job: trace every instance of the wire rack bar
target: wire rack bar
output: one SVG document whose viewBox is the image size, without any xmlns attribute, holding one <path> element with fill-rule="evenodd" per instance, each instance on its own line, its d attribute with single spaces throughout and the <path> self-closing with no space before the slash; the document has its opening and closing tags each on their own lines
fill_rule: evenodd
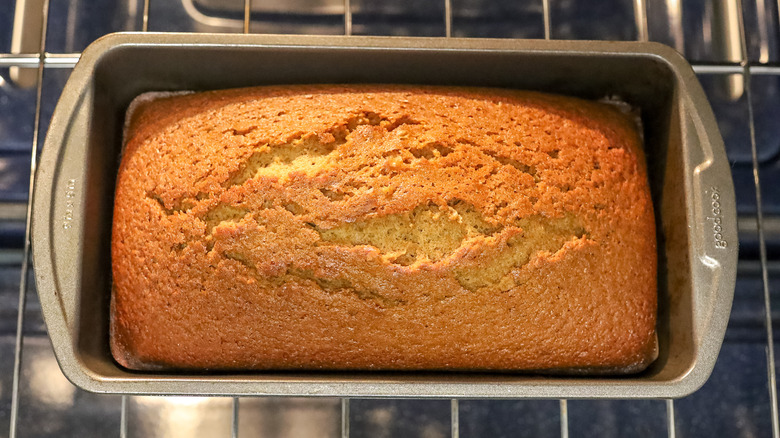
<svg viewBox="0 0 780 438">
<path fill-rule="evenodd" d="M 445 14 L 445 36 L 449 39 L 452 35 L 452 13 L 451 0 L 444 0 Z"/>
<path fill-rule="evenodd" d="M 120 438 L 127 438 L 127 414 L 126 416 L 127 408 L 127 402 L 128 396 L 123 395 L 121 398 L 120 422 L 120 432 L 119 434 Z"/>
<path fill-rule="evenodd" d="M 243 29 L 243 33 L 248 35 L 249 31 L 251 12 L 251 0 L 244 0 L 244 10 Z"/>
<path fill-rule="evenodd" d="M 19 413 L 19 394 L 21 375 L 21 367 L 22 361 L 24 317 L 28 284 L 27 279 L 30 266 L 30 247 L 31 215 L 32 203 L 28 201 L 27 206 L 25 225 L 25 234 L 19 291 L 17 323 L 15 345 L 10 417 L 9 438 L 16 438 Z M 44 0 L 42 6 L 40 46 L 38 56 L 35 113 L 33 127 L 33 135 L 31 153 L 30 173 L 28 189 L 28 199 L 32 199 L 35 181 L 35 173 L 37 162 L 37 153 L 39 146 L 39 137 L 42 97 L 42 89 L 44 69 L 45 44 L 46 40 L 48 20 L 49 0 Z"/>
<path fill-rule="evenodd" d="M 759 62 L 764 63 L 769 62 L 769 38 L 770 40 L 768 25 L 769 18 L 767 16 L 765 0 L 756 0 L 757 25 L 759 40 Z"/>
<path fill-rule="evenodd" d="M 767 264 L 766 244 L 764 235 L 763 210 L 756 139 L 751 82 L 751 75 L 750 68 L 746 63 L 743 71 L 747 100 L 750 138 L 754 181 L 756 196 L 756 215 L 764 299 L 767 342 L 767 362 L 770 398 L 771 404 L 773 437 L 780 438 L 780 424 L 778 424 L 778 404 L 776 384 L 775 358 L 773 336 L 773 326 L 771 312 L 771 303 Z"/>
<path fill-rule="evenodd" d="M 20 54 L 0 53 L 0 68 L 5 67 L 34 68 L 38 68 L 41 61 L 40 55 L 36 54 Z M 45 53 L 43 57 L 43 62 L 46 67 L 53 68 L 73 68 L 80 58 L 80 54 L 55 54 Z"/>
<path fill-rule="evenodd" d="M 451 427 L 451 438 L 459 438 L 459 403 L 458 399 L 451 399 L 451 419 L 450 423 Z M 444 0 L 444 4 L 445 36 L 447 38 L 452 38 L 452 9 L 451 0 Z"/>
<path fill-rule="evenodd" d="M 22 264 L 23 252 L 20 248 L 19 250 L 4 250 L 0 251 L 0 264 L 10 265 L 13 264 Z"/>
<path fill-rule="evenodd" d="M 719 64 L 692 64 L 694 71 L 698 74 L 737 74 L 742 75 L 746 66 L 749 68 L 751 76 L 780 75 L 780 66 L 776 65 L 763 65 L 735 63 L 723 63 Z"/>
<path fill-rule="evenodd" d="M 733 63 L 725 63 L 723 64 L 697 64 L 692 66 L 696 74 L 742 74 L 744 69 L 742 65 Z"/>
<path fill-rule="evenodd" d="M 120 419 L 120 438 L 126 438 L 128 430 L 127 417 L 128 419 L 128 400 L 129 396 L 123 395 L 121 400 Z M 148 32 L 148 26 L 150 6 L 150 0 L 144 0 L 142 20 L 142 32 Z M 73 68 L 80 58 L 80 54 L 72 54 L 66 57 L 64 55 L 60 60 L 60 65 L 66 65 L 66 61 L 70 61 L 73 63 L 67 67 Z M 44 62 L 48 61 L 44 58 Z"/>
<path fill-rule="evenodd" d="M 451 399 L 451 438 L 459 438 L 459 403 L 458 399 Z"/>
<path fill-rule="evenodd" d="M 53 68 L 73 68 L 76 64 L 80 58 L 81 54 L 53 54 L 47 53 L 44 58 L 44 62 L 46 67 Z"/>
<path fill-rule="evenodd" d="M 634 0 L 634 9 L 635 23 L 637 30 L 637 39 L 640 41 L 649 41 L 648 28 L 648 23 L 646 11 L 646 5 L 645 0 Z"/>
<path fill-rule="evenodd" d="M 142 31 L 147 33 L 148 29 L 148 25 L 150 5 L 150 0 L 144 0 L 143 16 L 142 20 Z"/>
<path fill-rule="evenodd" d="M 780 66 L 776 65 L 749 65 L 751 75 L 755 76 L 760 75 L 780 75 Z"/>
<path fill-rule="evenodd" d="M 700 63 L 692 62 L 691 64 L 696 74 L 743 74 L 743 66 L 739 63 L 722 62 L 718 63 Z M 37 68 L 40 62 L 40 58 L 38 54 L 22 54 L 0 53 L 0 68 L 14 67 L 27 68 Z M 80 58 L 81 53 L 46 53 L 44 56 L 44 63 L 46 68 L 63 68 L 67 69 L 75 67 Z M 776 75 L 780 75 L 780 65 L 772 65 L 750 64 L 750 72 L 752 76 Z"/>
<path fill-rule="evenodd" d="M 561 438 L 569 438 L 569 432 L 568 411 L 567 400 L 562 398 L 559 402 L 560 408 L 560 420 Z"/>
<path fill-rule="evenodd" d="M 24 68 L 37 68 L 40 62 L 39 55 L 35 54 L 0 54 L 0 67 L 15 67 L 13 66 Z"/>
<path fill-rule="evenodd" d="M 666 2 L 667 10 L 667 19 L 669 23 L 673 38 L 674 47 L 678 52 L 683 53 L 685 48 L 685 38 L 682 21 L 682 0 L 669 0 Z"/>
<path fill-rule="evenodd" d="M 645 0 L 634 0 L 633 4 L 634 8 L 635 25 L 637 30 L 637 41 L 649 41 L 649 37 L 647 13 L 647 6 Z M 667 434 L 669 438 L 674 438 L 676 428 L 674 412 L 674 401 L 670 399 L 666 400 L 667 428 Z"/>
<path fill-rule="evenodd" d="M 764 233 L 763 207 L 757 146 L 751 80 L 751 69 L 748 60 L 747 42 L 742 5 L 739 0 L 733 0 L 738 13 L 739 33 L 742 55 L 742 66 L 747 100 L 749 128 L 756 201 L 756 217 L 763 288 L 767 342 L 767 366 L 771 406 L 773 438 L 780 438 L 780 418 L 778 418 L 778 398 L 776 384 L 776 375 L 771 302 L 768 274 L 766 245 Z"/>
<path fill-rule="evenodd" d="M 231 438 L 238 438 L 239 428 L 239 409 L 240 397 L 233 397 L 231 407 L 232 411 L 231 424 Z M 252 0 L 244 0 L 243 31 L 244 34 L 249 34 L 250 30 Z"/>
<path fill-rule="evenodd" d="M 352 35 L 352 20 L 351 7 L 350 0 L 344 0 L 344 21 L 345 35 L 348 36 Z"/>
<path fill-rule="evenodd" d="M 349 418 L 350 406 L 350 400 L 347 398 L 341 398 L 341 438 L 349 438 L 350 432 L 350 422 Z M 344 14 L 344 28 L 345 36 L 352 36 L 352 22 L 351 5 L 350 0 L 344 0 L 343 12 Z"/>
<path fill-rule="evenodd" d="M 341 438 L 349 438 L 350 431 L 349 414 L 349 398 L 341 398 Z M 350 0 L 344 0 L 343 4 L 344 24 L 344 30 L 345 36 L 352 36 L 352 22 L 351 5 Z"/>
<path fill-rule="evenodd" d="M 647 6 L 645 0 L 634 0 L 633 4 L 634 8 L 635 25 L 637 30 L 637 41 L 649 41 L 648 23 L 647 14 Z M 674 438 L 676 426 L 674 412 L 674 403 L 672 399 L 666 400 L 667 414 L 667 433 L 669 438 Z"/>
<path fill-rule="evenodd" d="M 239 432 L 239 407 L 240 399 L 237 397 L 233 397 L 232 402 L 232 410 L 231 433 L 231 438 L 238 438 Z"/>
<path fill-rule="evenodd" d="M 568 416 L 567 401 L 563 399 L 559 401 L 560 411 L 560 420 L 561 438 L 568 438 Z M 551 17 L 549 0 L 542 0 L 544 35 L 546 40 L 551 39 Z"/>
<path fill-rule="evenodd" d="M 350 405 L 350 399 L 346 398 L 341 398 L 341 438 L 349 438 L 350 423 L 349 419 Z"/>
</svg>

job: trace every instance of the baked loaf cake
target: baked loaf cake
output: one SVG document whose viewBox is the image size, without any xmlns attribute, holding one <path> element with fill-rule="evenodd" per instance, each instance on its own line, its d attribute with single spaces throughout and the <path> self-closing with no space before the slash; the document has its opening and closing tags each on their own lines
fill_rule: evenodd
<svg viewBox="0 0 780 438">
<path fill-rule="evenodd" d="M 129 369 L 354 369 L 411 370 L 529 370 L 631 372 L 643 369 L 654 359 L 656 347 L 656 251 L 654 218 L 640 138 L 632 119 L 609 105 L 538 93 L 491 89 L 400 86 L 320 86 L 261 87 L 172 96 L 139 103 L 130 118 L 116 192 L 112 242 L 113 290 L 110 344 L 115 360 Z"/>
</svg>

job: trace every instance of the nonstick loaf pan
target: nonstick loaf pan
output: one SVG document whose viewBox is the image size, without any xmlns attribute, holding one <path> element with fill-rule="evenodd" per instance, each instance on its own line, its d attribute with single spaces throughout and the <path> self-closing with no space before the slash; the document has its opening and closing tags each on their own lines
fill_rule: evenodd
<svg viewBox="0 0 780 438">
<path fill-rule="evenodd" d="M 656 43 L 512 40 L 175 34 L 111 34 L 90 45 L 73 71 L 53 115 L 36 177 L 32 223 L 35 272 L 43 313 L 61 370 L 74 384 L 91 392 L 136 394 L 262 395 L 374 397 L 565 398 L 670 398 L 688 395 L 704 384 L 714 366 L 727 325 L 734 289 L 737 258 L 736 208 L 729 165 L 712 111 L 690 66 L 674 50 Z M 588 99 L 619 98 L 640 110 L 657 222 L 659 305 L 659 357 L 647 370 L 632 376 L 548 376 L 517 373 L 259 372 L 233 373 L 168 373 L 128 371 L 115 363 L 109 350 L 109 303 L 111 292 L 110 246 L 114 187 L 122 144 L 123 122 L 128 105 L 136 96 L 149 91 L 209 90 L 244 86 L 295 83 L 396 83 L 503 87 L 559 93 Z"/>
</svg>

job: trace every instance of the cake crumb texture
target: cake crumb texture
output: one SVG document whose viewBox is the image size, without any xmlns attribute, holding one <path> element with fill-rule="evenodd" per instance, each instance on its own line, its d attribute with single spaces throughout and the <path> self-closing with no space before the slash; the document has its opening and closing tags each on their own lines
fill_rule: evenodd
<svg viewBox="0 0 780 438">
<path fill-rule="evenodd" d="M 638 371 L 653 361 L 656 347 L 656 250 L 654 216 L 641 144 L 632 119 L 607 105 L 554 95 L 493 89 L 365 85 L 256 87 L 172 96 L 139 103 L 131 117 L 117 182 L 112 241 L 113 289 L 110 345 L 117 362 L 130 369 L 599 370 Z"/>
</svg>

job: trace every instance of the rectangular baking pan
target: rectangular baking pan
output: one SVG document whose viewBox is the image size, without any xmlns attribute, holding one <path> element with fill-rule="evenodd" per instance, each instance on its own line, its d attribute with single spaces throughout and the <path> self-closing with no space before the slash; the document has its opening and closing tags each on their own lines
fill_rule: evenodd
<svg viewBox="0 0 780 438">
<path fill-rule="evenodd" d="M 32 235 L 37 286 L 47 327 L 62 371 L 77 386 L 95 392 L 138 394 L 263 395 L 375 397 L 564 398 L 677 398 L 692 393 L 706 381 L 714 366 L 727 325 L 734 291 L 737 256 L 736 208 L 729 166 L 713 113 L 690 66 L 673 49 L 653 43 L 400 38 L 170 34 L 111 34 L 92 44 L 81 57 L 66 86 L 52 119 L 37 172 L 33 203 Z M 294 83 L 400 83 L 504 87 L 546 91 L 594 99 L 615 95 L 641 110 L 657 225 L 659 268 L 659 357 L 647 370 L 637 375 L 617 377 L 545 376 L 514 373 L 260 372 L 234 373 L 147 373 L 124 370 L 111 357 L 108 341 L 111 285 L 110 245 L 114 186 L 121 151 L 123 122 L 129 101 L 146 91 L 204 90 L 256 85 Z"/>
</svg>

